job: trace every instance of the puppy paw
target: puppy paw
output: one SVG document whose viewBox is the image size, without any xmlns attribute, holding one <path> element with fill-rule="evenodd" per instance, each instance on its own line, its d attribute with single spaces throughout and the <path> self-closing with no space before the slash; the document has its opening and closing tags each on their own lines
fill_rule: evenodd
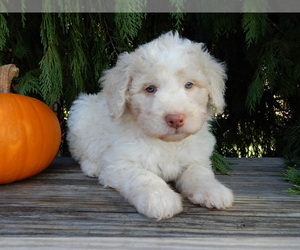
<svg viewBox="0 0 300 250">
<path fill-rule="evenodd" d="M 150 218 L 155 218 L 158 220 L 170 218 L 182 211 L 182 207 L 181 196 L 177 193 L 172 190 L 168 187 L 163 188 L 159 189 L 140 190 L 140 193 L 131 198 L 131 203 L 135 206 L 139 213 L 143 214 Z"/>
<path fill-rule="evenodd" d="M 187 192 L 185 192 L 185 194 L 192 203 L 209 208 L 213 208 L 222 209 L 228 208 L 232 206 L 234 199 L 234 197 L 232 191 L 217 181 L 213 181 L 212 183 L 208 183 L 205 185 L 197 186 Z"/>
</svg>

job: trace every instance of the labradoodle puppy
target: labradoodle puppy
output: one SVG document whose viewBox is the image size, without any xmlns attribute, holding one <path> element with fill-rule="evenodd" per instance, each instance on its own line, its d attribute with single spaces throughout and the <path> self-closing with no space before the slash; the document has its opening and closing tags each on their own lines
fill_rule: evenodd
<svg viewBox="0 0 300 250">
<path fill-rule="evenodd" d="M 182 205 L 180 193 L 194 203 L 204 207 L 221 209 L 229 207 L 233 204 L 233 195 L 230 189 L 221 184 L 215 177 L 211 167 L 210 157 L 216 140 L 210 131 L 209 122 L 214 114 L 222 112 L 224 105 L 224 81 L 226 77 L 223 65 L 213 58 L 206 50 L 203 44 L 179 37 L 178 33 L 169 32 L 150 42 L 141 46 L 131 53 L 124 53 L 119 56 L 116 66 L 106 71 L 101 79 L 103 91 L 93 95 L 82 94 L 73 104 L 68 122 L 68 139 L 71 155 L 80 163 L 83 173 L 91 177 L 98 177 L 101 184 L 115 189 L 119 192 L 141 213 L 149 217 L 158 219 L 169 218 L 182 211 Z M 166 182 L 175 181 L 177 193 Z"/>
</svg>

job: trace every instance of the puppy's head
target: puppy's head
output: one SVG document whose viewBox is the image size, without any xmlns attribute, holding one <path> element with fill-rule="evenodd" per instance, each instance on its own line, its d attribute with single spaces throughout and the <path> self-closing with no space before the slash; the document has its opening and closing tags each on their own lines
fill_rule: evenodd
<svg viewBox="0 0 300 250">
<path fill-rule="evenodd" d="M 181 140 L 186 137 L 199 131 L 207 118 L 213 113 L 222 113 L 225 104 L 223 95 L 225 86 L 224 83 L 226 76 L 223 64 L 216 61 L 205 49 L 203 44 L 191 42 L 190 40 L 180 38 L 178 33 L 168 33 L 163 35 L 149 43 L 141 46 L 133 52 L 121 54 L 115 67 L 105 72 L 102 78 L 104 96 L 106 96 L 107 101 L 112 117 L 117 118 L 121 117 L 126 107 L 139 126 L 147 135 L 167 141 L 176 141 Z"/>
</svg>

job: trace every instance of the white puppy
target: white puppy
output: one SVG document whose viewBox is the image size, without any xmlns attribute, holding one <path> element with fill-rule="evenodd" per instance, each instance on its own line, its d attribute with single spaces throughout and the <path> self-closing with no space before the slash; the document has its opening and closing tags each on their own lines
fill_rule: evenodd
<svg viewBox="0 0 300 250">
<path fill-rule="evenodd" d="M 103 85 L 103 91 L 94 95 L 83 94 L 73 104 L 68 122 L 68 138 L 71 155 L 80 163 L 83 172 L 88 176 L 99 177 L 100 183 L 107 187 L 111 187 L 119 191 L 141 213 L 156 219 L 168 218 L 182 211 L 181 196 L 168 185 L 168 181 L 175 181 L 177 191 L 194 203 L 205 207 L 222 209 L 231 206 L 233 202 L 233 195 L 231 191 L 215 179 L 211 166 L 210 157 L 214 148 L 215 140 L 209 129 L 209 121 L 213 114 L 222 112 L 224 105 L 223 95 L 225 74 L 223 65 L 219 63 L 205 50 L 204 45 L 180 38 L 178 34 L 169 32 L 147 44 L 141 46 L 133 52 L 121 54 L 115 67 L 105 72 L 101 80 Z"/>
</svg>

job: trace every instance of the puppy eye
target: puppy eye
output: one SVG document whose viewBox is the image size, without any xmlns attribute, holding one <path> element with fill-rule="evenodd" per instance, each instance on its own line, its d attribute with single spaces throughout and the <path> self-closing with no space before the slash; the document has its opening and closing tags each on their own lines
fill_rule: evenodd
<svg viewBox="0 0 300 250">
<path fill-rule="evenodd" d="M 192 88 L 194 84 L 191 82 L 187 82 L 185 85 L 186 90 L 187 89 L 191 89 Z"/>
<path fill-rule="evenodd" d="M 152 94 L 156 92 L 157 91 L 157 87 L 152 85 L 150 86 L 149 86 L 145 89 L 147 92 Z"/>
</svg>

